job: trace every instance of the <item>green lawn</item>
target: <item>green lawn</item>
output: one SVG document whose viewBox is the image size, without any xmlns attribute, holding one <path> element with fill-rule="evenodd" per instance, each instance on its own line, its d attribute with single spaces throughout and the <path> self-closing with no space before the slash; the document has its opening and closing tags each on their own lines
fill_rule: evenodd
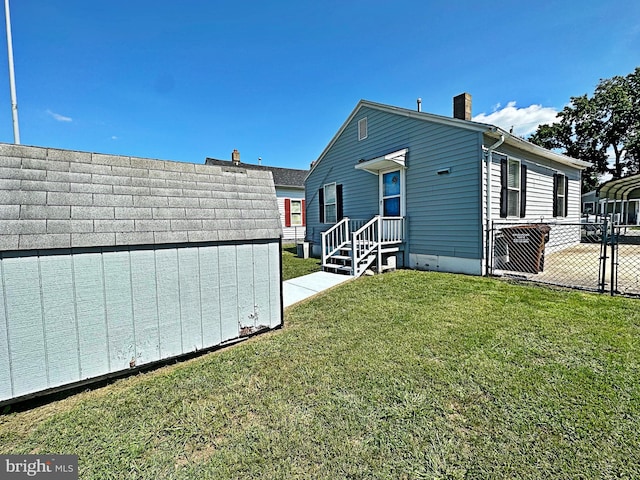
<svg viewBox="0 0 640 480">
<path fill-rule="evenodd" d="M 283 256 L 282 260 L 283 280 L 287 280 L 309 274 L 321 270 L 320 264 L 320 260 L 315 258 L 310 258 L 304 259 L 297 257 L 297 248 L 296 244 L 284 244 L 282 251 Z"/>
<path fill-rule="evenodd" d="M 300 478 L 326 479 L 513 478 L 639 478 L 640 466 L 640 302 L 632 299 L 511 284 L 493 279 L 411 271 L 401 271 L 354 280 L 288 310 L 285 329 L 255 337 L 239 345 L 27 411 L 0 416 L 0 444 L 2 453 L 78 453 L 82 479 L 139 478 L 149 479 Z"/>
</svg>

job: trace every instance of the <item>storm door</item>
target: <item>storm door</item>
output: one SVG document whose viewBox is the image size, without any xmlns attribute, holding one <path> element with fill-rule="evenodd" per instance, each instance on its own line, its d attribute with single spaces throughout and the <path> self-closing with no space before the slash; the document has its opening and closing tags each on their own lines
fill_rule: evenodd
<svg viewBox="0 0 640 480">
<path fill-rule="evenodd" d="M 380 173 L 380 214 L 384 217 L 399 217 L 404 216 L 404 179 L 403 170 L 398 169 Z"/>
</svg>

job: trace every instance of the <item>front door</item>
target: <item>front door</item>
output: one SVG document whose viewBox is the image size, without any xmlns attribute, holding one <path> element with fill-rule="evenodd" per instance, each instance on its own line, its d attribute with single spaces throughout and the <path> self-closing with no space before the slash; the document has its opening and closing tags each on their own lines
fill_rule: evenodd
<svg viewBox="0 0 640 480">
<path fill-rule="evenodd" d="M 404 216 L 404 179 L 403 170 L 398 169 L 384 172 L 380 172 L 380 215 L 384 217 L 399 217 Z"/>
</svg>

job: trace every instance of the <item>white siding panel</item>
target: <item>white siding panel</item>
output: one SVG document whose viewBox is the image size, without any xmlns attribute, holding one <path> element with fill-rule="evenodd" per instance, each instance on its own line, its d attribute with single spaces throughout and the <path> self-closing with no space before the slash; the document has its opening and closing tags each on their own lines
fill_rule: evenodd
<svg viewBox="0 0 640 480">
<path fill-rule="evenodd" d="M 202 321 L 203 327 L 203 340 L 205 345 L 218 345 L 221 341 L 220 299 L 219 282 L 218 247 L 200 247 L 200 277 Z"/>
<path fill-rule="evenodd" d="M 104 282 L 102 268 L 102 253 L 85 253 L 74 256 L 74 263 L 75 292 L 81 374 L 81 379 L 89 378 L 111 371 L 109 364 L 109 344 L 107 330 L 106 319 Z"/>
<path fill-rule="evenodd" d="M 133 313 L 135 324 L 137 365 L 153 362 L 160 359 L 158 317 L 155 263 L 155 252 L 151 250 L 132 250 L 131 255 L 131 271 L 133 302 Z"/>
<path fill-rule="evenodd" d="M 191 352 L 203 348 L 202 333 L 202 326 L 200 304 L 200 281 L 198 251 L 196 248 L 190 249 L 182 249 L 178 249 L 179 271 L 180 295 L 180 311 L 183 342 L 183 349 L 182 353 Z"/>
<path fill-rule="evenodd" d="M 35 255 L 6 254 L 0 257 L 0 272 L 2 280 L 0 311 L 0 401 L 131 368 L 129 362 L 139 365 L 218 345 L 239 336 L 239 319 L 247 326 L 265 325 L 275 327 L 281 324 L 279 242 L 196 247 L 113 250 L 100 248 L 51 252 L 41 252 L 39 257 Z"/>
<path fill-rule="evenodd" d="M 254 266 L 253 249 L 252 245 L 238 245 L 236 248 L 236 263 L 238 296 L 237 307 L 238 311 L 239 327 L 252 327 L 257 326 L 256 323 L 254 291 Z"/>
<path fill-rule="evenodd" d="M 8 257 L 3 260 L 3 269 L 5 285 L 6 314 L 8 319 L 8 337 L 11 347 L 11 360 L 14 390 L 13 395 L 18 396 L 35 391 L 48 388 L 48 368 L 44 336 L 38 262 L 37 257 L 15 258 Z"/>
<path fill-rule="evenodd" d="M 239 337 L 238 296 L 238 285 L 236 269 L 237 268 L 236 253 L 236 246 L 232 245 L 221 245 L 219 249 L 220 281 L 221 315 L 222 342 Z"/>
<path fill-rule="evenodd" d="M 131 286 L 130 261 L 128 251 L 103 252 L 103 258 L 106 301 L 107 322 L 109 335 L 109 351 L 111 372 L 129 368 L 131 361 L 137 358 L 135 346 L 135 333 L 133 320 Z"/>
<path fill-rule="evenodd" d="M 7 318 L 5 312 L 4 281 L 2 287 L 3 291 L 0 303 L 0 399 L 13 396 L 12 389 L 11 363 L 10 360 L 10 348 L 8 338 Z M 0 275 L 2 271 L 2 262 L 0 259 Z"/>
<path fill-rule="evenodd" d="M 182 335 L 180 309 L 180 288 L 178 279 L 178 253 L 176 247 L 156 250 L 156 273 L 159 325 L 159 347 L 161 358 L 167 358 L 179 355 L 183 352 L 182 343 Z"/>
<path fill-rule="evenodd" d="M 69 254 L 43 256 L 39 257 L 43 310 L 49 372 L 49 387 L 55 387 L 73 381 L 80 380 L 80 369 L 78 352 L 79 348 L 77 334 L 72 267 L 72 259 Z"/>
<path fill-rule="evenodd" d="M 265 244 L 258 244 L 253 246 L 253 255 L 255 259 L 253 268 L 254 286 L 254 296 L 256 317 L 255 322 L 257 326 L 261 325 L 270 326 L 271 322 L 270 287 L 270 281 L 271 277 L 270 273 L 269 256 L 269 245 Z"/>
</svg>

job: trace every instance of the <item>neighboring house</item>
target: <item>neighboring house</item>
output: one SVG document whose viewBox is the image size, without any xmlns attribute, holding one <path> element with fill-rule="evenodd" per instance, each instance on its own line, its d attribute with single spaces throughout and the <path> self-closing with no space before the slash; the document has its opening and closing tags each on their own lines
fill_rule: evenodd
<svg viewBox="0 0 640 480">
<path fill-rule="evenodd" d="M 582 207 L 582 215 L 591 215 L 600 213 L 600 209 L 598 203 L 598 199 L 596 196 L 596 191 L 594 190 L 587 193 L 581 195 Z"/>
<path fill-rule="evenodd" d="M 207 165 L 232 166 L 254 170 L 268 171 L 272 173 L 275 186 L 282 227 L 283 241 L 302 241 L 305 237 L 306 216 L 304 182 L 306 175 L 310 172 L 307 170 L 293 169 L 241 163 L 239 151 L 234 150 L 231 161 L 208 158 L 204 161 Z"/>
<path fill-rule="evenodd" d="M 361 100 L 312 167 L 305 183 L 307 206 L 307 241 L 311 242 L 314 256 L 322 256 L 325 269 L 344 270 L 356 275 L 377 263 L 381 268 L 402 265 L 412 268 L 459 272 L 480 275 L 487 271 L 487 230 L 495 222 L 579 222 L 581 170 L 589 164 L 541 148 L 494 126 L 471 121 L 471 99 L 467 93 L 454 98 L 454 118 L 445 117 Z M 358 229 L 358 233 L 353 244 L 353 232 Z"/>
<path fill-rule="evenodd" d="M 637 174 L 622 178 L 608 181 L 600 185 L 597 190 L 586 193 L 582 195 L 583 214 L 608 215 L 613 216 L 615 222 L 627 225 L 640 225 L 640 174 Z"/>
<path fill-rule="evenodd" d="M 273 181 L 267 172 L 45 148 L 0 144 L 0 403 L 75 384 L 177 356 L 233 342 L 248 334 L 282 326 L 280 225 Z"/>
</svg>

